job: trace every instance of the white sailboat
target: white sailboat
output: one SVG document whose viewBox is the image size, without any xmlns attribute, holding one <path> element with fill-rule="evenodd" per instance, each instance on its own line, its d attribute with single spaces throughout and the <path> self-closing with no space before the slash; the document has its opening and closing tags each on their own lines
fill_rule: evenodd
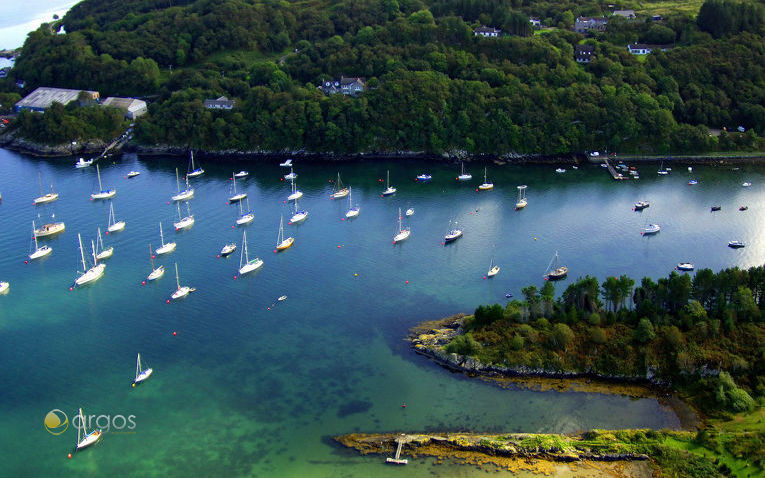
<svg viewBox="0 0 765 478">
<path fill-rule="evenodd" d="M 100 170 L 98 164 L 96 164 L 97 174 L 99 187 L 99 191 L 90 195 L 92 199 L 106 199 L 114 197 L 116 194 L 116 189 L 104 189 L 102 185 L 100 174 Z"/>
<path fill-rule="evenodd" d="M 45 244 L 41 247 L 38 245 L 37 236 L 35 233 L 35 224 L 33 220 L 33 237 L 35 250 L 29 256 L 29 260 L 34 260 L 48 255 L 52 252 L 53 248 Z"/>
<path fill-rule="evenodd" d="M 487 277 L 492 277 L 496 275 L 500 272 L 500 268 L 499 266 L 494 264 L 493 260 L 493 256 L 490 263 L 490 268 L 488 272 L 487 273 Z"/>
<path fill-rule="evenodd" d="M 449 229 L 445 235 L 444 240 L 445 243 L 449 243 L 454 241 L 458 239 L 463 236 L 463 230 L 459 229 L 456 220 L 452 227 L 452 221 L 450 218 Z"/>
<path fill-rule="evenodd" d="M 308 214 L 307 210 L 300 210 L 298 207 L 298 202 L 296 198 L 294 201 L 294 213 L 290 220 L 290 224 L 295 224 L 299 223 L 303 221 L 307 218 Z"/>
<path fill-rule="evenodd" d="M 179 175 L 178 168 L 176 169 L 177 193 L 171 197 L 173 201 L 181 201 L 191 199 L 194 195 L 194 189 L 189 185 L 188 180 L 188 174 L 186 180 L 186 188 L 183 190 L 180 189 Z"/>
<path fill-rule="evenodd" d="M 4 294 L 8 293 L 10 284 L 6 281 L 0 281 L 0 294 Z"/>
<path fill-rule="evenodd" d="M 527 186 L 525 185 L 520 185 L 522 186 L 517 186 L 518 190 L 518 199 L 516 203 L 515 208 L 516 210 L 521 209 L 526 207 L 527 203 L 526 195 L 525 193 Z"/>
<path fill-rule="evenodd" d="M 410 208 L 406 210 L 405 214 L 408 218 L 409 217 L 415 214 L 413 213 L 415 212 L 413 208 Z"/>
<path fill-rule="evenodd" d="M 239 200 L 239 208 L 240 214 L 236 221 L 236 225 L 244 225 L 248 224 L 254 220 L 254 213 L 250 210 L 248 197 L 247 200 L 247 212 L 243 212 L 242 206 L 242 202 Z"/>
<path fill-rule="evenodd" d="M 103 436 L 101 430 L 95 430 L 89 433 L 87 432 L 86 421 L 81 408 L 80 407 L 78 414 L 78 427 L 77 425 L 78 434 L 76 448 L 78 450 L 85 448 L 94 444 Z"/>
<path fill-rule="evenodd" d="M 150 255 L 150 259 L 151 263 L 152 271 L 147 277 L 147 281 L 152 281 L 158 279 L 164 275 L 165 270 L 163 265 L 158 265 L 155 269 L 153 261 L 154 257 L 151 245 L 149 242 Z"/>
<path fill-rule="evenodd" d="M 81 260 L 83 271 L 75 281 L 75 285 L 79 286 L 97 280 L 103 275 L 106 265 L 102 263 L 100 265 L 97 260 L 94 247 L 92 243 L 92 255 L 94 263 L 93 267 L 87 269 L 87 265 L 85 261 L 83 248 L 80 234 L 78 234 L 79 247 L 81 255 Z"/>
<path fill-rule="evenodd" d="M 346 213 L 346 218 L 353 218 L 358 216 L 361 209 L 357 206 L 353 206 L 352 197 L 352 192 L 350 186 L 348 195 L 349 201 L 349 208 L 347 212 Z"/>
<path fill-rule="evenodd" d="M 187 286 L 180 286 L 179 279 L 177 263 L 176 261 L 175 265 L 176 277 L 176 281 L 177 289 L 172 293 L 171 298 L 174 300 L 179 299 L 186 296 L 191 292 L 195 291 L 195 288 Z"/>
<path fill-rule="evenodd" d="M 331 196 L 332 199 L 337 199 L 345 197 L 349 194 L 349 189 L 343 186 L 342 182 L 340 178 L 340 174 L 338 171 L 337 180 L 334 186 L 334 190 Z"/>
<path fill-rule="evenodd" d="M 246 192 L 238 193 L 236 191 L 236 177 L 232 175 L 233 187 L 233 194 L 234 195 L 229 198 L 229 203 L 240 201 L 248 196 Z"/>
<path fill-rule="evenodd" d="M 137 354 L 137 359 L 135 377 L 133 384 L 134 387 L 137 384 L 142 382 L 150 377 L 153 372 L 153 368 L 149 368 L 143 369 L 142 367 L 140 353 Z"/>
<path fill-rule="evenodd" d="M 242 250 L 240 257 L 240 266 L 238 270 L 239 274 L 242 275 L 256 270 L 263 265 L 263 261 L 259 258 L 249 259 L 247 245 L 246 235 L 246 231 L 243 231 Z"/>
<path fill-rule="evenodd" d="M 472 179 L 472 174 L 468 173 L 465 172 L 464 168 L 464 164 L 465 163 L 461 162 L 461 174 L 456 178 L 460 181 L 467 181 Z"/>
<path fill-rule="evenodd" d="M 245 170 L 241 170 L 241 171 L 235 174 L 234 176 L 238 178 L 243 178 L 248 176 L 249 174 L 249 172 Z"/>
<path fill-rule="evenodd" d="M 283 221 L 283 215 L 280 219 L 279 234 L 278 232 L 276 247 L 277 251 L 281 251 L 287 249 L 293 245 L 294 241 L 294 237 L 290 237 L 284 238 Z"/>
<path fill-rule="evenodd" d="M 59 195 L 53 191 L 53 186 L 51 183 L 51 193 L 43 194 L 42 186 L 41 177 L 40 173 L 38 173 L 38 179 L 40 187 L 40 196 L 34 199 L 34 204 L 37 205 L 46 203 L 54 201 L 58 199 Z"/>
<path fill-rule="evenodd" d="M 303 194 L 302 191 L 296 189 L 296 185 L 294 180 L 295 179 L 291 180 L 291 193 L 286 200 L 291 201 L 297 199 L 302 198 Z"/>
<path fill-rule="evenodd" d="M 194 217 L 190 212 L 190 207 L 188 202 L 186 202 L 187 210 L 188 213 L 187 216 L 182 217 L 180 211 L 179 203 L 176 203 L 178 214 L 179 221 L 174 223 L 175 230 L 178 231 L 191 228 L 195 222 Z"/>
<path fill-rule="evenodd" d="M 565 278 L 567 275 L 568 270 L 566 266 L 560 266 L 558 260 L 559 262 L 558 252 L 556 251 L 554 256 L 549 265 L 544 276 L 545 280 L 557 280 Z"/>
<path fill-rule="evenodd" d="M 642 235 L 651 235 L 660 232 L 661 227 L 657 224 L 649 224 L 643 228 L 641 234 Z"/>
<path fill-rule="evenodd" d="M 158 255 L 169 253 L 175 250 L 176 246 L 176 242 L 172 242 L 164 243 L 163 232 L 161 222 L 159 223 L 161 242 L 161 247 L 156 249 L 155 253 Z"/>
<path fill-rule="evenodd" d="M 126 224 L 124 220 L 116 221 L 116 217 L 113 208 L 113 203 L 110 202 L 110 211 L 108 221 L 108 232 L 116 232 L 124 230 Z"/>
<path fill-rule="evenodd" d="M 284 178 L 290 180 L 296 179 L 297 175 L 294 171 L 292 167 L 290 165 L 290 173 L 286 175 L 284 175 Z"/>
<path fill-rule="evenodd" d="M 279 164 L 279 166 L 284 167 L 292 167 L 292 159 L 287 159 L 287 160 Z"/>
<path fill-rule="evenodd" d="M 65 229 L 65 222 L 51 222 L 45 224 L 39 228 L 34 231 L 36 237 L 45 237 L 54 235 L 63 232 Z M 51 214 L 51 219 L 55 219 L 55 214 Z"/>
<path fill-rule="evenodd" d="M 409 227 L 404 228 L 402 224 L 402 219 L 401 208 L 399 208 L 398 215 L 398 219 L 397 223 L 396 232 L 393 239 L 393 243 L 395 244 L 401 241 L 408 239 L 411 231 Z"/>
<path fill-rule="evenodd" d="M 201 167 L 195 168 L 194 161 L 193 152 L 194 151 L 190 150 L 190 163 L 188 171 L 186 177 L 196 177 L 202 175 L 205 171 Z"/>
<path fill-rule="evenodd" d="M 660 167 L 657 172 L 660 175 L 668 175 L 669 173 L 669 171 L 663 167 L 663 159 L 660 164 Z"/>
<path fill-rule="evenodd" d="M 396 188 L 390 186 L 389 175 L 389 170 L 387 170 L 386 175 L 386 189 L 382 192 L 382 196 L 388 196 L 396 193 Z"/>
<path fill-rule="evenodd" d="M 114 251 L 114 247 L 112 246 L 108 248 L 104 248 L 103 240 L 99 226 L 98 231 L 97 240 L 95 249 L 96 251 L 96 259 L 103 260 L 111 257 Z"/>
<path fill-rule="evenodd" d="M 494 186 L 493 183 L 488 181 L 487 178 L 487 169 L 485 166 L 484 177 L 484 182 L 480 185 L 478 187 L 479 190 L 484 191 L 493 189 Z"/>
</svg>

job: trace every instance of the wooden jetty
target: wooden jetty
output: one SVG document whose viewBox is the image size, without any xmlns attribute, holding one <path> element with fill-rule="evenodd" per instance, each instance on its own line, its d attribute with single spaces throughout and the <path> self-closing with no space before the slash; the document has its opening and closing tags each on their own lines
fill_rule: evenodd
<svg viewBox="0 0 765 478">
<path fill-rule="evenodd" d="M 617 171 L 615 167 L 611 164 L 609 162 L 607 157 L 603 157 L 603 160 L 606 165 L 608 171 L 611 175 L 614 180 L 626 180 L 630 179 L 630 176 L 626 176 Z"/>
<path fill-rule="evenodd" d="M 386 458 L 386 463 L 401 465 L 405 465 L 409 463 L 407 459 L 400 459 L 400 456 L 403 444 L 409 440 L 405 434 L 401 434 L 396 440 L 398 444 L 394 459 L 390 457 Z"/>
</svg>

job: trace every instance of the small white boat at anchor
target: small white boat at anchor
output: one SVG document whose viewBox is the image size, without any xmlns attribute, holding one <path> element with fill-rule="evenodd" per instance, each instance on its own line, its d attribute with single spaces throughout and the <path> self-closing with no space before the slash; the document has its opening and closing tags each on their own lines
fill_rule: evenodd
<svg viewBox="0 0 765 478">
<path fill-rule="evenodd" d="M 229 199 L 229 203 L 240 201 L 248 196 L 246 192 L 237 193 L 236 188 L 236 179 L 235 175 L 232 175 L 233 187 L 233 194 Z"/>
<path fill-rule="evenodd" d="M 78 168 L 84 168 L 92 165 L 94 161 L 94 159 L 86 160 L 84 160 L 81 156 L 78 161 L 75 163 L 75 167 Z"/>
<path fill-rule="evenodd" d="M 187 212 L 187 216 L 181 217 L 179 203 L 176 203 L 178 213 L 179 221 L 174 223 L 174 225 L 176 232 L 187 229 L 191 228 L 195 223 L 194 216 L 190 212 L 190 207 L 188 202 L 186 202 Z"/>
<path fill-rule="evenodd" d="M 248 176 L 249 174 L 249 172 L 244 170 L 241 170 L 234 175 L 234 177 L 239 178 L 243 178 Z"/>
<path fill-rule="evenodd" d="M 358 216 L 361 209 L 357 206 L 353 206 L 351 189 L 349 186 L 349 192 L 348 196 L 349 200 L 349 208 L 347 212 L 346 213 L 346 218 L 354 218 Z"/>
<path fill-rule="evenodd" d="M 515 205 L 515 209 L 517 210 L 525 208 L 527 205 L 527 201 L 525 192 L 527 187 L 526 185 L 517 186 L 518 192 L 518 197 L 517 201 Z"/>
<path fill-rule="evenodd" d="M 135 376 L 133 383 L 133 386 L 142 382 L 150 377 L 153 372 L 152 368 L 143 369 L 141 362 L 140 352 L 137 355 L 136 369 Z"/>
<path fill-rule="evenodd" d="M 91 241 L 92 251 L 92 255 L 94 264 L 92 268 L 87 268 L 87 263 L 86 265 L 80 234 L 78 234 L 79 248 L 80 249 L 83 272 L 79 275 L 75 281 L 75 286 L 80 286 L 97 280 L 103 276 L 107 264 L 100 263 L 99 265 L 95 252 L 95 247 Z"/>
<path fill-rule="evenodd" d="M 460 174 L 457 178 L 458 181 L 468 181 L 472 179 L 472 174 L 468 173 L 465 172 L 464 168 L 464 164 L 465 163 L 461 162 L 461 172 Z"/>
<path fill-rule="evenodd" d="M 139 171 L 131 170 L 131 171 L 126 174 L 128 175 L 126 175 L 128 179 L 131 179 L 141 174 Z"/>
<path fill-rule="evenodd" d="M 177 193 L 170 198 L 174 201 L 182 201 L 187 200 L 193 198 L 194 194 L 194 189 L 189 185 L 188 180 L 188 174 L 186 180 L 186 188 L 183 190 L 180 189 L 179 175 L 178 168 L 176 168 Z"/>
<path fill-rule="evenodd" d="M 645 227 L 644 227 L 641 233 L 643 235 L 650 235 L 658 233 L 661 229 L 660 225 L 656 224 L 649 224 Z"/>
<path fill-rule="evenodd" d="M 280 167 L 292 167 L 292 159 L 287 159 L 287 160 L 279 164 Z"/>
<path fill-rule="evenodd" d="M 124 220 L 116 221 L 116 219 L 113 207 L 113 203 L 110 202 L 110 211 L 108 221 L 108 227 L 107 229 L 109 233 L 118 232 L 124 230 L 126 223 Z"/>
<path fill-rule="evenodd" d="M 490 264 L 490 268 L 488 272 L 487 273 L 487 277 L 493 277 L 497 275 L 500 271 L 500 267 L 493 262 L 493 258 L 492 257 Z"/>
<path fill-rule="evenodd" d="M 243 202 L 239 201 L 240 216 L 236 219 L 236 225 L 245 225 L 251 223 L 254 219 L 254 213 L 250 210 L 248 197 L 247 200 L 247 212 L 243 212 L 242 203 Z"/>
<path fill-rule="evenodd" d="M 179 279 L 177 261 L 175 264 L 176 277 L 176 281 L 177 289 L 171 294 L 171 299 L 176 300 L 187 296 L 191 292 L 195 291 L 196 289 L 192 287 L 186 286 L 180 286 Z"/>
<path fill-rule="evenodd" d="M 100 226 L 98 229 L 96 247 L 96 258 L 99 260 L 103 260 L 111 257 L 114 251 L 114 247 L 110 246 L 109 248 L 105 248 L 104 245 L 100 229 Z"/>
<path fill-rule="evenodd" d="M 47 245 L 40 246 L 38 245 L 37 236 L 35 233 L 35 224 L 32 220 L 33 226 L 33 231 L 34 251 L 29 256 L 29 260 L 35 260 L 46 256 L 52 253 L 53 248 Z"/>
<path fill-rule="evenodd" d="M 151 244 L 149 244 L 150 254 L 150 259 L 151 263 L 152 271 L 147 277 L 147 281 L 153 281 L 160 278 L 164 275 L 165 270 L 163 264 L 155 268 L 153 261 L 154 257 L 152 249 Z"/>
<path fill-rule="evenodd" d="M 694 264 L 693 264 L 689 262 L 681 262 L 677 264 L 676 269 L 680 271 L 693 271 L 694 269 Z"/>
<path fill-rule="evenodd" d="M 223 247 L 219 253 L 220 257 L 226 257 L 231 254 L 235 251 L 237 247 L 236 243 L 228 243 L 223 246 Z"/>
<path fill-rule="evenodd" d="M 409 238 L 411 231 L 409 227 L 403 227 L 402 223 L 402 219 L 401 208 L 399 208 L 398 220 L 397 225 L 396 232 L 393 239 L 393 243 L 396 244 Z"/>
<path fill-rule="evenodd" d="M 164 243 L 163 232 L 161 222 L 159 223 L 161 242 L 161 246 L 154 251 L 158 255 L 164 254 L 172 252 L 176 249 L 176 243 L 172 242 Z"/>
<path fill-rule="evenodd" d="M 382 196 L 389 196 L 395 194 L 397 190 L 395 187 L 392 187 L 391 188 L 389 178 L 390 180 L 389 169 L 386 173 L 386 189 L 382 192 Z"/>
<path fill-rule="evenodd" d="M 91 194 L 91 199 L 108 199 L 114 197 L 116 194 L 116 190 L 112 188 L 113 189 L 104 189 L 102 185 L 100 174 L 100 170 L 98 164 L 96 164 L 97 174 L 98 179 L 99 191 Z"/>
<path fill-rule="evenodd" d="M 340 178 L 340 174 L 338 171 L 337 180 L 334 186 L 333 192 L 331 195 L 331 199 L 337 199 L 345 197 L 349 194 L 349 189 L 343 186 L 343 184 Z"/>
<path fill-rule="evenodd" d="M 38 172 L 38 178 L 40 185 L 40 196 L 34 199 L 34 204 L 36 205 L 48 203 L 57 200 L 60 194 L 53 192 L 53 186 L 51 183 L 51 189 L 50 193 L 44 194 L 42 188 L 41 176 Z"/>
<path fill-rule="evenodd" d="M 4 294 L 8 293 L 10 284 L 6 281 L 0 281 L 0 294 Z"/>
<path fill-rule="evenodd" d="M 243 231 L 242 247 L 242 251 L 240 257 L 240 266 L 238 270 L 240 276 L 259 269 L 263 265 L 263 261 L 259 258 L 249 259 L 247 246 L 246 231 Z"/>
<path fill-rule="evenodd" d="M 101 430 L 95 430 L 89 433 L 87 430 L 87 422 L 84 416 L 81 407 L 78 413 L 78 424 L 77 428 L 78 434 L 76 449 L 80 450 L 96 443 L 103 435 Z"/>
</svg>

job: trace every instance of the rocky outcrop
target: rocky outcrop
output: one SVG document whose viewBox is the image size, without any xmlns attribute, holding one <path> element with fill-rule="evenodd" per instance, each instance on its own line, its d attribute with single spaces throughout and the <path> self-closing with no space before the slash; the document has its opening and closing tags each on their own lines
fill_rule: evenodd
<svg viewBox="0 0 765 478">
<path fill-rule="evenodd" d="M 0 146 L 12 150 L 33 156 L 48 157 L 66 157 L 80 155 L 84 156 L 87 155 L 99 154 L 106 148 L 107 143 L 99 139 L 95 139 L 84 141 L 79 141 L 74 144 L 68 143 L 56 145 L 48 145 L 34 142 L 18 136 L 13 130 L 0 136 Z"/>
</svg>

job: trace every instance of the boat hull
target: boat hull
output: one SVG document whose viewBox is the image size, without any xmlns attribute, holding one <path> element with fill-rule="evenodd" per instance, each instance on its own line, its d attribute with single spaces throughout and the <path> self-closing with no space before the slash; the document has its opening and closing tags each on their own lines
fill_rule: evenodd
<svg viewBox="0 0 765 478">
<path fill-rule="evenodd" d="M 113 247 L 109 247 L 109 248 L 104 250 L 98 254 L 96 255 L 96 259 L 101 260 L 109 258 L 113 255 L 114 249 Z"/>
<path fill-rule="evenodd" d="M 149 368 L 147 369 L 142 371 L 135 379 L 133 383 L 136 384 L 140 383 L 149 378 L 153 372 L 153 369 Z"/>
<path fill-rule="evenodd" d="M 94 431 L 87 435 L 77 444 L 76 448 L 79 450 L 85 448 L 94 444 L 101 438 L 103 432 L 99 431 Z"/>
<path fill-rule="evenodd" d="M 62 222 L 58 223 L 51 223 L 43 225 L 41 228 L 34 230 L 35 234 L 37 238 L 45 237 L 57 234 L 63 232 L 65 229 L 65 224 Z"/>
<path fill-rule="evenodd" d="M 347 197 L 349 193 L 349 191 L 346 187 L 332 194 L 331 197 L 333 199 L 337 199 Z"/>
<path fill-rule="evenodd" d="M 360 211 L 359 212 L 359 208 L 353 208 L 346 212 L 346 218 L 353 218 L 358 216 Z"/>
<path fill-rule="evenodd" d="M 176 249 L 176 243 L 172 242 L 171 243 L 167 243 L 165 244 L 161 247 L 155 250 L 156 255 L 166 254 L 172 252 Z"/>
<path fill-rule="evenodd" d="M 191 287 L 187 286 L 183 286 L 179 288 L 171 295 L 171 299 L 176 300 L 185 297 L 191 292 Z"/>
<path fill-rule="evenodd" d="M 236 249 L 237 248 L 235 244 L 228 244 L 221 249 L 220 254 L 221 257 L 225 257 L 233 253 Z"/>
<path fill-rule="evenodd" d="M 248 194 L 244 193 L 239 193 L 241 194 L 237 194 L 229 198 L 229 202 L 231 203 L 240 201 L 246 198 Z"/>
<path fill-rule="evenodd" d="M 147 280 L 151 281 L 156 280 L 160 278 L 164 275 L 165 269 L 164 271 L 164 266 L 159 266 L 159 267 L 155 269 L 148 275 Z"/>
<path fill-rule="evenodd" d="M 492 190 L 494 187 L 495 186 L 491 183 L 486 183 L 479 185 L 478 189 L 482 191 Z"/>
<path fill-rule="evenodd" d="M 396 243 L 406 240 L 410 237 L 410 232 L 409 230 L 405 230 L 403 231 L 393 237 L 393 242 Z"/>
<path fill-rule="evenodd" d="M 29 255 L 29 259 L 33 260 L 41 258 L 46 256 L 52 253 L 52 247 L 45 245 L 43 246 L 38 248 L 36 251 Z"/>
<path fill-rule="evenodd" d="M 302 198 L 303 197 L 303 193 L 300 191 L 296 191 L 288 196 L 287 200 L 290 201 Z"/>
<path fill-rule="evenodd" d="M 172 196 L 172 200 L 175 201 L 180 201 L 189 199 L 193 198 L 194 194 L 194 189 L 189 189 L 191 190 L 186 190 Z"/>
<path fill-rule="evenodd" d="M 241 275 L 249 273 L 254 271 L 258 269 L 263 265 L 263 261 L 259 259 L 254 259 L 240 268 L 239 269 L 239 274 Z"/>
<path fill-rule="evenodd" d="M 189 216 L 182 219 L 181 221 L 174 223 L 175 230 L 178 231 L 191 228 L 194 224 L 194 222 L 195 222 L 193 217 Z"/>
<path fill-rule="evenodd" d="M 500 270 L 499 266 L 496 266 L 494 267 L 488 271 L 487 276 L 488 277 L 492 277 L 498 274 Z"/>
<path fill-rule="evenodd" d="M 107 190 L 96 193 L 91 194 L 91 198 L 95 200 L 99 200 L 108 199 L 114 197 L 116 194 L 116 190 Z"/>
<path fill-rule="evenodd" d="M 444 237 L 444 239 L 445 243 L 449 243 L 455 241 L 460 238 L 463 234 L 462 231 L 452 231 Z"/>
<path fill-rule="evenodd" d="M 199 168 L 191 172 L 189 172 L 187 173 L 187 177 L 197 177 L 203 174 L 204 174 L 205 171 L 203 169 Z"/>
<path fill-rule="evenodd" d="M 382 194 L 384 196 L 389 196 L 395 194 L 397 190 L 396 189 L 396 188 L 389 187 L 389 188 L 383 191 Z"/>
<path fill-rule="evenodd" d="M 98 264 L 91 268 L 75 280 L 75 285 L 80 286 L 92 282 L 96 281 L 102 277 L 104 273 L 106 265 L 104 264 Z"/>
<path fill-rule="evenodd" d="M 124 230 L 126 224 L 125 221 L 119 221 L 109 226 L 107 230 L 110 232 L 118 232 Z"/>
<path fill-rule="evenodd" d="M 299 223 L 303 221 L 307 218 L 308 214 L 307 212 L 303 211 L 301 211 L 292 216 L 291 220 L 290 218 L 290 223 L 293 224 Z"/>
<path fill-rule="evenodd" d="M 236 221 L 237 226 L 238 225 L 243 225 L 248 224 L 254 220 L 254 215 L 253 213 L 249 213 L 239 217 Z"/>
<path fill-rule="evenodd" d="M 57 193 L 50 193 L 43 196 L 34 199 L 34 203 L 35 205 L 47 203 L 57 200 L 59 196 Z"/>
<path fill-rule="evenodd" d="M 294 238 L 290 237 L 284 240 L 276 246 L 277 251 L 280 251 L 285 250 L 291 247 L 294 243 Z"/>
</svg>

